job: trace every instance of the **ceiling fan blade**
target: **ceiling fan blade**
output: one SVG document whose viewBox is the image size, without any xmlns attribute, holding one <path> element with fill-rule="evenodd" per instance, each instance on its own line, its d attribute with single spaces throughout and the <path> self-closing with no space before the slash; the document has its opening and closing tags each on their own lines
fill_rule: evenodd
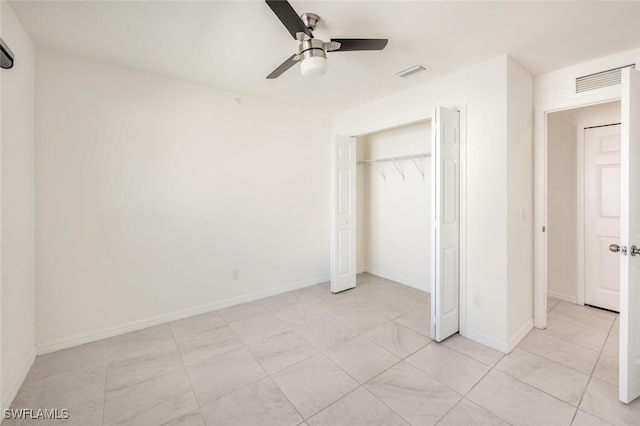
<svg viewBox="0 0 640 426">
<path fill-rule="evenodd" d="M 284 25 L 291 34 L 294 39 L 297 39 L 296 34 L 302 32 L 313 39 L 313 35 L 293 8 L 286 0 L 265 0 L 268 5 Z"/>
<path fill-rule="evenodd" d="M 335 50 L 330 51 L 358 51 L 377 50 L 381 50 L 385 48 L 388 42 L 388 39 L 331 39 L 331 42 L 335 42 L 340 43 L 340 47 Z"/>
<path fill-rule="evenodd" d="M 300 58 L 299 54 L 294 54 L 286 60 L 271 73 L 267 77 L 267 79 L 275 79 L 288 70 L 298 62 L 299 62 Z"/>
</svg>

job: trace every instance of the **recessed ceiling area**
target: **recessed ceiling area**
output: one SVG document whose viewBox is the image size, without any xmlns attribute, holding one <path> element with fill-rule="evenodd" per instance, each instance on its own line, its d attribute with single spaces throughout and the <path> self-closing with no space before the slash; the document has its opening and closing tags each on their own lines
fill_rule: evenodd
<svg viewBox="0 0 640 426">
<path fill-rule="evenodd" d="M 504 53 L 510 54 L 532 74 L 536 75 L 606 55 L 638 47 L 640 43 L 640 2 L 512 1 L 507 2 L 353 1 L 289 1 L 297 13 L 314 12 L 322 18 L 313 35 L 323 40 L 353 37 L 390 39 L 385 50 L 366 52 L 328 52 L 328 74 L 316 79 L 303 78 L 297 66 L 273 81 L 265 77 L 286 58 L 297 52 L 297 44 L 264 1 L 144 1 L 11 1 L 11 5 L 37 46 L 64 51 L 133 68 L 305 108 L 336 112 L 425 82 Z M 406 79 L 396 78 L 395 73 L 417 63 L 429 66 L 430 70 Z"/>
</svg>

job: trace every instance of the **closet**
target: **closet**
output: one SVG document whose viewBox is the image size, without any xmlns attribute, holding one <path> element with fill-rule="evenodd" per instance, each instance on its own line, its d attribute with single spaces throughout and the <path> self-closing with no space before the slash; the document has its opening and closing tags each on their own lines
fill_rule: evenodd
<svg viewBox="0 0 640 426">
<path fill-rule="evenodd" d="M 414 287 L 431 292 L 431 324 L 435 340 L 441 341 L 459 330 L 461 315 L 461 261 L 464 251 L 464 230 L 461 226 L 460 213 L 464 208 L 461 195 L 464 191 L 461 175 L 465 162 L 461 160 L 463 137 L 460 111 L 437 106 L 430 118 L 420 122 L 373 133 L 365 132 L 352 136 L 335 134 L 332 149 L 332 267 L 331 292 L 336 293 L 356 287 L 356 273 L 366 271 Z"/>
<path fill-rule="evenodd" d="M 425 291 L 430 291 L 431 281 L 431 174 L 431 120 L 356 137 L 356 156 L 357 160 L 356 175 L 356 272 L 366 272 Z"/>
</svg>

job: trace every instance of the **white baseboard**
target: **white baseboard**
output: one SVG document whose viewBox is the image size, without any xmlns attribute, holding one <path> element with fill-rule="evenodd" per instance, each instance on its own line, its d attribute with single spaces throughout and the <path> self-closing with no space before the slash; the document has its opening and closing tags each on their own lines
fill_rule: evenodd
<svg viewBox="0 0 640 426">
<path fill-rule="evenodd" d="M 366 267 L 364 272 L 367 272 L 374 275 L 408 286 L 418 289 L 423 291 L 430 292 L 430 288 L 428 282 L 427 284 L 423 283 L 413 280 L 385 271 L 370 267 Z"/>
<path fill-rule="evenodd" d="M 530 319 L 522 325 L 514 335 L 507 342 L 495 339 L 484 334 L 468 328 L 462 335 L 474 341 L 506 354 L 510 353 L 517 345 L 533 328 L 533 319 Z"/>
<path fill-rule="evenodd" d="M 575 295 L 572 295 L 547 289 L 547 296 L 569 302 L 574 304 L 577 303 L 577 299 Z"/>
<path fill-rule="evenodd" d="M 26 377 L 34 362 L 36 357 L 36 351 L 34 346 L 26 360 L 25 364 L 23 365 L 21 373 L 11 387 L 9 393 L 2 402 L 2 410 L 9 408 L 11 405 L 18 392 L 22 386 Z M 5 416 L 0 416 L 0 424 L 4 417 Z"/>
<path fill-rule="evenodd" d="M 363 266 L 359 267 L 357 267 L 356 270 L 356 274 L 358 274 L 362 273 L 367 272 L 367 268 Z"/>
<path fill-rule="evenodd" d="M 127 323 L 92 331 L 61 339 L 36 345 L 35 354 L 40 355 L 92 342 L 145 328 L 170 322 L 244 303 L 322 283 L 330 280 L 330 276 L 323 276 L 317 278 L 298 282 L 275 288 L 265 290 L 242 296 L 226 299 L 221 301 L 198 306 Z"/>
<path fill-rule="evenodd" d="M 526 321 L 514 335 L 508 341 L 508 353 L 510 353 L 526 336 L 534 327 L 533 318 L 529 319 L 531 320 Z"/>
<path fill-rule="evenodd" d="M 503 353 L 508 354 L 508 343 L 504 341 L 498 340 L 476 331 L 468 327 L 463 335 L 463 336 L 472 340 Z"/>
</svg>

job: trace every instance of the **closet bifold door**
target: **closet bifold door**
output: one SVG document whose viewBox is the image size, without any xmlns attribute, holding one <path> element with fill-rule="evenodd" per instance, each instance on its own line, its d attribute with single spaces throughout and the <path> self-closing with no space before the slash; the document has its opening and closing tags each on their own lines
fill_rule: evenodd
<svg viewBox="0 0 640 426">
<path fill-rule="evenodd" d="M 356 138 L 346 136 L 336 136 L 334 148 L 334 191 L 332 226 L 332 268 L 331 291 L 335 293 L 356 287 L 356 169 Z"/>
<path fill-rule="evenodd" d="M 433 338 L 439 342 L 456 333 L 459 328 L 459 254 L 460 204 L 459 200 L 460 188 L 460 123 L 459 112 L 441 107 L 437 107 L 434 115 L 432 141 L 432 221 L 432 268 L 431 321 Z"/>
</svg>

